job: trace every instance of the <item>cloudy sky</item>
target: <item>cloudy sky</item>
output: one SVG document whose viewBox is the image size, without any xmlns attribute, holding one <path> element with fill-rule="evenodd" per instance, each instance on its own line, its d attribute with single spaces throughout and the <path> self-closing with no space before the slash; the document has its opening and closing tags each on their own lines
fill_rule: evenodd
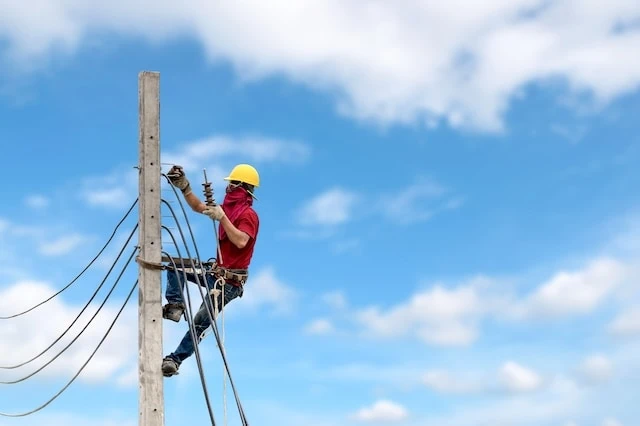
<svg viewBox="0 0 640 426">
<path fill-rule="evenodd" d="M 126 305 L 138 268 L 128 261 L 137 242 L 135 201 L 138 195 L 138 73 L 147 69 L 161 74 L 161 152 L 164 173 L 172 162 L 183 165 L 197 193 L 206 173 L 221 199 L 223 177 L 238 161 L 254 164 L 262 175 L 255 205 L 262 223 L 245 295 L 230 304 L 220 324 L 233 379 L 249 423 L 262 426 L 637 426 L 640 415 L 636 397 L 640 391 L 640 244 L 640 3 L 636 0 L 591 1 L 491 0 L 479 3 L 422 1 L 217 1 L 117 0 L 95 4 L 76 0 L 0 1 L 0 103 L 3 186 L 0 221 L 0 426 L 137 426 L 137 288 Z M 211 423 L 194 356 L 183 364 L 180 375 L 164 380 L 166 425 Z M 201 345 L 207 387 L 217 424 L 239 424 L 238 412 L 214 337 L 209 335 Z M 198 251 L 204 260 L 215 255 L 215 240 L 210 219 L 188 212 Z M 164 353 L 172 352 L 186 329 L 185 323 L 164 323 Z M 179 200 L 165 183 L 161 196 L 181 215 Z M 179 236 L 177 223 L 165 206 L 162 223 Z M 164 232 L 162 249 L 175 255 L 178 249 Z"/>
</svg>

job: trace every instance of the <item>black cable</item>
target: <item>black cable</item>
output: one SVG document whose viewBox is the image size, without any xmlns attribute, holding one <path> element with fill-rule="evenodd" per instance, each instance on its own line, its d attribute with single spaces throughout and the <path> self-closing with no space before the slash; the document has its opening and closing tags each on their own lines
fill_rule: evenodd
<svg viewBox="0 0 640 426">
<path fill-rule="evenodd" d="M 115 289 L 125 271 L 127 267 L 130 263 L 137 250 L 137 246 L 132 252 L 132 253 L 106 297 L 97 310 L 93 315 L 89 321 L 82 329 L 76 337 L 56 355 L 46 363 L 38 369 L 32 373 L 20 379 L 12 381 L 0 381 L 0 384 L 15 384 L 23 381 L 33 376 L 42 370 L 49 365 L 70 347 L 82 334 L 88 327 L 89 325 L 95 318 L 104 306 L 112 293 Z"/>
<path fill-rule="evenodd" d="M 241 403 L 234 383 L 231 375 L 227 358 L 220 337 L 216 321 L 207 304 L 207 311 L 221 355 L 234 395 L 241 420 L 244 426 L 248 426 L 248 422 Z M 195 248 L 196 254 L 198 259 L 201 259 L 197 246 L 193 232 L 190 226 L 187 214 L 174 186 L 170 185 L 174 192 L 181 208 Z M 176 220 L 180 234 L 181 234 L 183 241 L 186 241 L 183 234 L 174 211 L 170 204 L 167 203 L 166 200 L 162 200 L 168 207 Z M 200 293 L 202 294 L 201 286 L 199 282 L 197 274 L 194 274 L 197 282 Z M 191 258 L 188 247 L 185 245 L 188 257 Z M 203 279 L 207 280 L 203 269 L 202 271 Z M 163 174 L 168 181 L 171 182 L 165 174 Z M 223 301 L 223 309 L 224 307 L 224 299 Z"/>
<path fill-rule="evenodd" d="M 212 312 L 207 308 L 208 317 L 209 316 L 217 343 L 230 381 L 240 416 L 244 426 L 248 426 L 247 420 L 230 372 L 227 358 L 220 337 L 216 321 Z M 191 228 L 188 217 L 180 198 L 177 193 L 176 188 L 170 185 L 173 189 L 175 195 L 181 208 L 188 228 L 195 248 L 197 258 L 201 259 L 195 237 Z M 161 200 L 169 207 L 175 219 L 176 216 L 171 206 L 164 200 Z M 202 295 L 201 287 L 196 273 L 194 274 L 201 294 Z M 182 230 L 176 219 L 179 231 L 183 239 Z M 191 258 L 188 248 L 185 243 L 187 251 L 188 257 Z M 203 279 L 206 281 L 204 270 L 202 270 Z M 168 181 L 168 176 L 164 175 Z M 224 307 L 224 300 L 223 305 L 222 310 Z"/>
<path fill-rule="evenodd" d="M 87 270 L 93 264 L 106 248 L 115 235 L 117 230 L 119 227 L 130 213 L 135 205 L 139 201 L 136 199 L 128 211 L 125 215 L 116 226 L 111 236 L 107 241 L 103 247 L 98 253 L 84 269 L 68 284 L 60 290 L 48 298 L 32 307 L 22 312 L 9 316 L 0 316 L 0 320 L 9 319 L 17 317 L 25 314 L 33 310 L 54 298 L 67 289 Z"/>
<path fill-rule="evenodd" d="M 42 409 L 48 405 L 63 393 L 80 374 L 91 360 L 106 339 L 132 295 L 138 283 L 137 279 L 125 301 L 113 321 L 111 325 L 95 349 L 80 369 L 64 387 L 48 401 L 39 407 L 28 412 L 15 414 L 12 414 L 0 412 L 0 416 L 9 417 L 23 417 L 34 413 Z"/>
<path fill-rule="evenodd" d="M 125 249 L 138 227 L 138 224 L 136 224 L 128 238 L 122 247 L 116 258 L 104 278 L 91 297 L 80 312 L 63 333 L 52 343 L 45 349 L 37 355 L 22 363 L 10 366 L 0 366 L 0 369 L 14 369 L 25 365 L 33 361 L 41 356 L 54 346 L 59 341 L 60 341 L 79 319 L 82 314 L 86 310 L 106 281 Z"/>
<path fill-rule="evenodd" d="M 181 261 L 184 279 L 180 287 L 181 296 L 187 312 L 186 318 L 191 338 L 194 345 L 195 357 L 203 389 L 204 396 L 212 426 L 215 426 L 215 421 L 214 414 L 212 409 L 204 375 L 204 371 L 196 338 L 195 326 L 193 323 L 193 318 L 191 308 L 191 300 L 187 282 L 186 272 L 184 270 L 184 261 Z M 175 238 L 167 228 L 163 226 L 169 233 L 178 251 L 178 256 L 181 257 Z M 166 253 L 172 263 L 174 270 L 178 269 L 174 261 L 168 253 Z M 186 287 L 187 298 L 185 302 L 183 285 Z"/>
</svg>

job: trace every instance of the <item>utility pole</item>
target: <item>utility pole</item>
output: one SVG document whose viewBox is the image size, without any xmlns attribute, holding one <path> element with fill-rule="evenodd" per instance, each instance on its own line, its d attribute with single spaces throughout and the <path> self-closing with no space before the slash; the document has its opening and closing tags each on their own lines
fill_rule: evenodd
<svg viewBox="0 0 640 426">
<path fill-rule="evenodd" d="M 161 194 L 160 167 L 160 107 L 159 86 L 160 76 L 158 72 L 142 71 L 138 77 L 139 120 L 139 258 L 147 265 L 161 263 L 161 219 L 160 200 Z M 139 304 L 138 308 L 139 334 L 138 340 L 139 346 L 138 366 L 139 372 L 139 426 L 164 426 L 163 376 L 161 370 L 163 342 L 162 337 L 162 312 L 161 269 L 140 265 L 138 277 L 139 287 Z"/>
</svg>

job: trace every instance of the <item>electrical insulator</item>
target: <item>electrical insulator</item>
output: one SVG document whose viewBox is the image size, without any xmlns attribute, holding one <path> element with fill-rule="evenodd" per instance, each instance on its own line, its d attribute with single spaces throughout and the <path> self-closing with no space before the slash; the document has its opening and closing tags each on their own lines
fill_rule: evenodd
<svg viewBox="0 0 640 426">
<path fill-rule="evenodd" d="M 211 182 L 208 182 L 208 180 L 206 174 L 206 170 L 204 170 L 204 177 L 205 183 L 202 184 L 204 188 L 205 204 L 208 206 L 212 206 L 216 205 L 216 203 L 213 197 L 213 191 Z"/>
</svg>

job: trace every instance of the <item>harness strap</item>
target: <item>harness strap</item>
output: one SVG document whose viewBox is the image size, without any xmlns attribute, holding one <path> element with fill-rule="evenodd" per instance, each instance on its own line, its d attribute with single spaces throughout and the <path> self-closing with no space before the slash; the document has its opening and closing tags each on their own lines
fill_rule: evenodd
<svg viewBox="0 0 640 426">
<path fill-rule="evenodd" d="M 228 269 L 218 265 L 216 261 L 209 262 L 201 262 L 197 259 L 171 258 L 163 256 L 162 261 L 166 262 L 173 260 L 176 265 L 175 269 L 172 264 L 164 266 L 165 265 L 157 265 L 146 262 L 141 259 L 137 259 L 139 263 L 144 262 L 146 267 L 171 270 L 178 270 L 190 273 L 199 274 L 203 272 L 211 274 L 218 278 L 221 278 L 233 284 L 244 285 L 248 278 L 248 269 Z M 184 263 L 184 268 L 180 265 Z M 193 264 L 195 264 L 196 268 L 193 268 Z"/>
<path fill-rule="evenodd" d="M 137 256 L 135 260 L 139 264 L 143 267 L 148 269 L 157 270 L 163 270 L 167 267 L 161 263 L 157 263 L 148 261 L 143 259 L 138 256 Z"/>
</svg>

